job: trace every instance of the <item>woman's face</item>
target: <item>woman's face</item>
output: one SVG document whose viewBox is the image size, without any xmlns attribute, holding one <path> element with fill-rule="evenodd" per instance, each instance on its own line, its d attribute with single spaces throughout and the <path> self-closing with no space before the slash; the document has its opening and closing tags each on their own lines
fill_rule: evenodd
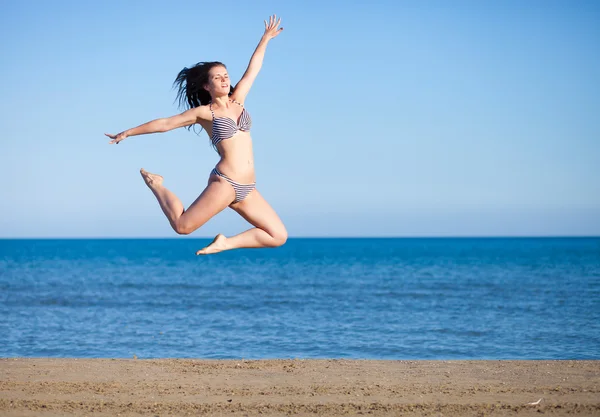
<svg viewBox="0 0 600 417">
<path fill-rule="evenodd" d="M 228 95 L 230 91 L 230 82 L 228 74 L 226 68 L 222 66 L 215 66 L 209 70 L 208 77 L 208 82 L 204 88 L 213 96 L 219 96 Z"/>
</svg>

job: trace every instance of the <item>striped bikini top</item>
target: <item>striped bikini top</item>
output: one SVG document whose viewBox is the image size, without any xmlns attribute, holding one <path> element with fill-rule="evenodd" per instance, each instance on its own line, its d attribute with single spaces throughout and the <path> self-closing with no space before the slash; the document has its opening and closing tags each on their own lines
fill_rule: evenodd
<svg viewBox="0 0 600 417">
<path fill-rule="evenodd" d="M 223 140 L 233 137 L 238 131 L 250 131 L 251 125 L 251 117 L 242 104 L 234 100 L 229 101 L 240 105 L 243 109 L 237 124 L 233 119 L 226 117 L 219 117 L 215 118 L 214 112 L 212 108 L 212 101 L 209 107 L 212 114 L 212 133 L 211 140 L 214 146 L 215 146 Z"/>
</svg>

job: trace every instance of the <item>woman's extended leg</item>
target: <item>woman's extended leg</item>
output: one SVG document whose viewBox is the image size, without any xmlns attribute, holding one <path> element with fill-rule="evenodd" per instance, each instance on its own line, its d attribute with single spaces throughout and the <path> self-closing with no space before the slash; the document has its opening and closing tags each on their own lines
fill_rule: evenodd
<svg viewBox="0 0 600 417">
<path fill-rule="evenodd" d="M 162 185 L 163 177 L 159 175 L 150 173 L 141 168 L 140 172 L 146 183 L 156 197 L 159 203 L 161 208 L 169 221 L 173 229 L 179 234 L 187 234 L 191 233 L 203 225 L 211 218 L 227 207 L 235 198 L 235 194 L 233 189 L 230 184 L 213 176 L 210 177 L 207 187 L 188 209 L 185 211 L 183 205 L 176 195 Z"/>
<path fill-rule="evenodd" d="M 232 249 L 241 248 L 250 248 L 275 247 L 283 245 L 287 239 L 287 230 L 277 214 L 256 189 L 249 194 L 247 198 L 240 202 L 232 204 L 229 206 L 255 227 L 235 236 L 228 238 L 221 234 L 217 235 L 211 244 L 201 250 L 197 251 L 197 255 L 210 254 Z"/>
</svg>

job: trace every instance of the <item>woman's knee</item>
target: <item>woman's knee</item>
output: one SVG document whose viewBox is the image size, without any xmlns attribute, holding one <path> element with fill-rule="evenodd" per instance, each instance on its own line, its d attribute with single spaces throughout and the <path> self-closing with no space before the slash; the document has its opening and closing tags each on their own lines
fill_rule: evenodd
<svg viewBox="0 0 600 417">
<path fill-rule="evenodd" d="M 177 234 L 182 235 L 186 235 L 191 234 L 194 230 L 188 227 L 179 225 L 176 225 L 174 229 Z"/>
<path fill-rule="evenodd" d="M 271 235 L 273 239 L 273 246 L 278 247 L 276 246 L 281 246 L 286 243 L 288 236 L 287 230 L 284 228 L 275 232 Z"/>
<path fill-rule="evenodd" d="M 180 218 L 173 226 L 173 228 L 177 234 L 183 235 L 187 235 L 190 234 L 198 228 L 199 226 L 190 223 L 190 222 Z"/>
</svg>

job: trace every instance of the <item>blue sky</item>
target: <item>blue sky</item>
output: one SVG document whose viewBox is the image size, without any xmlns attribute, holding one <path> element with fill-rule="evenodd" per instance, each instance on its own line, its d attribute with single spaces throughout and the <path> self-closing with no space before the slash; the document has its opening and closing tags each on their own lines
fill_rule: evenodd
<svg viewBox="0 0 600 417">
<path fill-rule="evenodd" d="M 285 31 L 269 44 L 264 65 L 245 103 L 253 118 L 253 135 L 258 188 L 285 221 L 291 236 L 519 236 L 600 235 L 600 21 L 600 4 L 593 1 L 509 1 L 376 1 L 372 2 L 320 1 L 177 1 L 106 1 L 96 2 L 68 1 L 5 1 L 0 4 L 0 122 L 0 175 L 5 179 L 0 206 L 0 237 L 176 237 L 138 172 L 141 167 L 165 176 L 165 183 L 187 206 L 200 194 L 218 158 L 205 135 L 180 129 L 163 134 L 130 138 L 119 146 L 109 146 L 103 132 L 118 132 L 153 119 L 178 113 L 172 82 L 180 69 L 200 61 L 219 60 L 226 63 L 233 79 L 239 79 L 263 31 L 263 20 L 273 13 L 281 15 Z M 221 231 L 228 235 L 247 229 L 247 223 L 227 209 L 190 237 L 210 237 Z"/>
</svg>

